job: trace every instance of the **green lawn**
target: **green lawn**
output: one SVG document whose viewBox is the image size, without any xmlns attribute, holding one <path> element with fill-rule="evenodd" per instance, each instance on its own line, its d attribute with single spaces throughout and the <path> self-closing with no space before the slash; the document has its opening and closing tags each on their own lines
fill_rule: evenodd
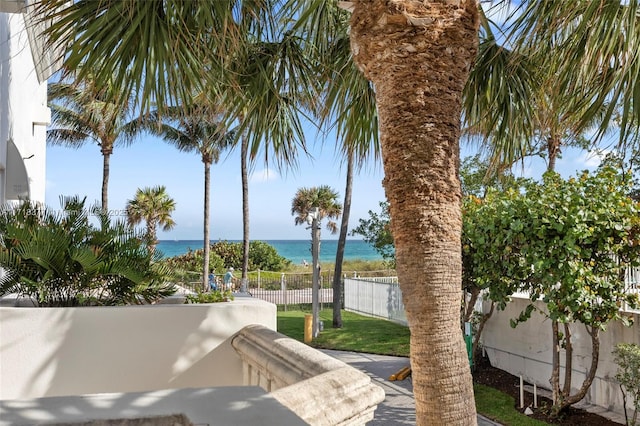
<svg viewBox="0 0 640 426">
<path fill-rule="evenodd" d="M 332 329 L 332 312 L 329 308 L 320 312 L 320 318 L 324 323 L 324 330 L 317 339 L 312 342 L 312 347 L 399 356 L 409 356 L 409 341 L 410 335 L 409 328 L 386 320 L 364 316 L 344 311 L 342 312 L 343 328 L 339 329 Z M 504 425 L 511 426 L 537 426 L 547 424 L 527 417 L 516 410 L 513 398 L 492 388 L 475 384 L 474 388 L 478 412 Z M 303 341 L 304 335 L 304 316 L 311 312 L 295 311 L 277 311 L 277 324 L 279 332 L 297 340 Z"/>
<path fill-rule="evenodd" d="M 320 312 L 320 320 L 324 322 L 324 331 L 312 342 L 312 346 L 322 348 L 400 356 L 409 356 L 409 339 L 410 335 L 409 328 L 386 320 L 368 317 L 344 311 L 342 312 L 343 328 L 339 329 L 332 328 L 332 310 L 326 309 Z M 304 334 L 304 316 L 311 312 L 293 311 L 278 311 L 278 332 L 303 342 Z"/>
<path fill-rule="evenodd" d="M 478 412 L 504 425 L 513 426 L 540 426 L 547 425 L 547 423 L 534 419 L 528 417 L 515 409 L 515 400 L 510 396 L 490 387 L 477 384 L 474 387 L 476 406 Z"/>
</svg>

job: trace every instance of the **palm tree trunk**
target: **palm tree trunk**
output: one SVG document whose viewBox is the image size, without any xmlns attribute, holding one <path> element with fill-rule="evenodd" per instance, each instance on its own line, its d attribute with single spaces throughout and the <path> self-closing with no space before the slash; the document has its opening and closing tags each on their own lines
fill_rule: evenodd
<svg viewBox="0 0 640 426">
<path fill-rule="evenodd" d="M 342 214 L 341 225 L 337 248 L 333 282 L 333 320 L 332 324 L 333 328 L 342 328 L 341 310 L 342 302 L 342 266 L 348 228 L 352 195 L 353 175 L 353 167 L 354 165 L 353 152 L 349 151 L 347 155 L 347 171 L 344 202 Z"/>
<path fill-rule="evenodd" d="M 249 223 L 250 219 L 249 212 L 249 199 L 248 176 L 247 164 L 248 160 L 248 139 L 245 134 L 243 134 L 241 144 L 241 169 L 242 189 L 243 211 L 243 249 L 242 266 L 241 291 L 247 291 L 249 256 L 250 239 L 249 234 L 250 228 Z"/>
<path fill-rule="evenodd" d="M 157 230 L 158 220 L 154 218 L 149 218 L 151 219 L 147 219 L 147 234 L 149 242 L 148 248 L 152 255 L 155 253 L 157 242 Z"/>
<path fill-rule="evenodd" d="M 203 291 L 208 291 L 209 259 L 210 261 L 210 231 L 209 227 L 210 207 L 210 169 L 211 163 L 204 161 L 204 209 L 203 232 L 204 236 L 203 243 L 203 268 L 202 285 Z"/>
<path fill-rule="evenodd" d="M 101 207 L 104 212 L 108 211 L 108 188 L 110 169 L 110 157 L 112 153 L 112 149 L 108 148 L 102 148 L 103 162 L 103 176 L 101 192 Z"/>
<path fill-rule="evenodd" d="M 351 46 L 355 62 L 375 86 L 385 178 L 383 182 L 390 205 L 391 226 L 396 248 L 397 270 L 411 333 L 410 354 L 418 425 L 477 425 L 471 373 L 460 325 L 461 278 L 461 190 L 458 176 L 461 103 L 462 92 L 477 51 L 478 10 L 476 0 L 460 0 L 458 7 L 450 1 L 379 1 L 355 1 L 351 21 Z"/>
<path fill-rule="evenodd" d="M 547 140 L 547 153 L 549 158 L 548 163 L 547 171 L 555 171 L 557 158 L 561 151 L 560 152 L 561 141 L 559 137 L 555 136 L 550 136 Z"/>
</svg>

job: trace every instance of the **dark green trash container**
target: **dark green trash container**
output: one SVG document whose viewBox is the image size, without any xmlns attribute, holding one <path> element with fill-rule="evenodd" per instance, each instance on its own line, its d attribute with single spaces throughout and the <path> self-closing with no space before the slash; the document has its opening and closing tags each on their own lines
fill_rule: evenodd
<svg viewBox="0 0 640 426">
<path fill-rule="evenodd" d="M 465 342 L 469 361 L 470 366 L 473 367 L 473 356 L 472 351 L 473 339 L 471 334 L 465 334 L 464 337 Z"/>
</svg>

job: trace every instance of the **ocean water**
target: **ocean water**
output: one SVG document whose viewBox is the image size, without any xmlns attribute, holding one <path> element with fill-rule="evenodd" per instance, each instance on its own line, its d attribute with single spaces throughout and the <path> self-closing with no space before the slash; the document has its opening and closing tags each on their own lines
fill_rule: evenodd
<svg viewBox="0 0 640 426">
<path fill-rule="evenodd" d="M 304 259 L 311 264 L 311 241 L 303 240 L 265 240 L 265 242 L 273 246 L 278 252 L 282 256 L 290 260 L 295 264 L 303 263 Z M 382 260 L 382 257 L 366 242 L 359 240 L 347 240 L 345 247 L 344 260 Z M 198 240 L 160 240 L 158 244 L 157 249 L 161 251 L 165 257 L 170 257 L 180 255 L 185 253 L 190 249 L 194 250 L 202 248 L 202 241 Z M 335 258 L 337 249 L 337 240 L 321 240 L 320 253 L 320 262 L 335 262 Z M 230 240 L 230 242 L 241 242 L 236 240 Z"/>
</svg>

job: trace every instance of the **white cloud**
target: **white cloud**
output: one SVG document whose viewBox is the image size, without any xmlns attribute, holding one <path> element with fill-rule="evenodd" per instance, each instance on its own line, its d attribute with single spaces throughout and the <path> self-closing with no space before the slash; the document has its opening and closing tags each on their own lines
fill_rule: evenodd
<svg viewBox="0 0 640 426">
<path fill-rule="evenodd" d="M 276 171 L 266 168 L 268 169 L 263 169 L 252 172 L 250 178 L 250 182 L 255 183 L 279 180 L 279 175 Z"/>
<path fill-rule="evenodd" d="M 611 151 L 611 150 L 605 149 L 600 150 L 596 150 L 591 152 L 586 152 L 578 158 L 578 162 L 583 164 L 587 168 L 591 169 L 596 168 L 600 165 L 602 161 Z"/>
</svg>

